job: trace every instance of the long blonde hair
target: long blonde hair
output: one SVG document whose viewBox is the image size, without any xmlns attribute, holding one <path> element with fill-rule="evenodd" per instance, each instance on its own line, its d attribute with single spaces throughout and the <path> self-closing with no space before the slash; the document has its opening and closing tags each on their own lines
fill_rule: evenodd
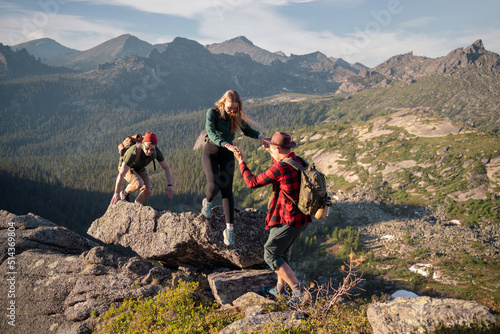
<svg viewBox="0 0 500 334">
<path fill-rule="evenodd" d="M 228 90 L 215 104 L 215 105 L 219 112 L 221 117 L 225 119 L 225 118 L 229 117 L 231 122 L 231 133 L 237 132 L 235 131 L 242 126 L 242 120 L 248 124 L 253 125 L 254 123 L 246 117 L 243 108 L 243 102 L 240 96 L 236 91 L 232 90 Z M 232 102 L 238 104 L 238 110 L 231 114 L 227 113 L 225 106 L 226 102 Z"/>
</svg>

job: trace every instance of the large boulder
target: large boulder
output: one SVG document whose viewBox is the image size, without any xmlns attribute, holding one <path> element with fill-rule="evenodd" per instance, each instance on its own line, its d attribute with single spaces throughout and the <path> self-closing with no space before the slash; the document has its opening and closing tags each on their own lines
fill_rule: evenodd
<svg viewBox="0 0 500 334">
<path fill-rule="evenodd" d="M 423 333 L 431 332 L 442 325 L 449 327 L 456 325 L 465 326 L 475 323 L 483 324 L 494 323 L 498 321 L 497 317 L 490 312 L 488 308 L 476 302 L 453 299 L 441 299 L 424 296 L 415 298 L 398 297 L 391 301 L 384 303 L 375 303 L 370 305 L 367 311 L 368 319 L 373 329 L 373 334 L 412 333 Z"/>
<path fill-rule="evenodd" d="M 0 308 L 6 312 L 0 324 L 0 333 L 90 333 L 102 314 L 114 303 L 119 303 L 125 299 L 152 296 L 156 295 L 161 288 L 172 276 L 167 268 L 153 267 L 151 263 L 139 258 L 126 255 L 97 244 L 67 229 L 33 214 L 19 216 L 0 210 L 0 252 L 1 256 L 0 273 Z"/>
<path fill-rule="evenodd" d="M 284 332 L 284 329 L 293 329 L 294 327 L 298 327 L 305 318 L 305 314 L 301 312 L 289 310 L 291 311 L 274 312 L 262 314 L 258 314 L 236 321 L 224 328 L 221 332 L 223 334 L 251 333 L 255 333 L 261 330 L 268 333 L 277 332 Z"/>
<path fill-rule="evenodd" d="M 224 329 L 225 334 L 261 328 L 277 321 L 282 322 L 287 326 L 294 326 L 299 323 L 302 316 L 295 312 L 269 313 L 265 306 L 272 302 L 257 294 L 261 285 L 272 285 L 276 283 L 276 274 L 269 270 L 249 269 L 229 271 L 225 268 L 216 268 L 211 271 L 186 264 L 179 265 L 176 270 L 154 265 L 139 257 L 132 256 L 95 243 L 67 229 L 33 214 L 19 216 L 0 210 L 0 253 L 2 257 L 0 265 L 0 294 L 5 297 L 0 299 L 0 306 L 5 312 L 4 321 L 0 321 L 0 333 L 36 333 L 89 334 L 97 328 L 102 315 L 114 304 L 119 305 L 123 300 L 157 296 L 159 292 L 176 286 L 179 281 L 196 281 L 200 283 L 196 296 L 211 302 L 215 299 L 226 306 L 233 304 L 235 308 L 245 313 L 246 318 Z M 116 206 L 137 210 L 140 214 L 131 218 L 141 220 L 145 230 L 149 230 L 152 217 L 166 216 L 172 227 L 173 219 L 178 219 L 178 227 L 187 225 L 185 217 L 190 217 L 204 229 L 216 224 L 213 232 L 203 232 L 200 238 L 208 238 L 206 234 L 213 235 L 214 242 L 220 244 L 218 233 L 222 231 L 223 214 L 218 209 L 214 209 L 214 218 L 210 221 L 190 213 L 182 214 L 156 213 L 153 209 L 139 205 L 121 203 Z M 261 232 L 263 214 L 255 211 L 237 213 L 237 220 L 242 226 L 259 222 Z M 246 247 L 250 247 L 241 233 L 250 231 L 242 227 L 235 240 L 241 242 L 235 255 L 225 254 L 230 259 L 240 258 Z M 140 231 L 140 225 L 131 224 L 125 231 L 125 235 L 131 231 Z M 161 230 L 166 222 L 158 219 L 155 229 Z M 176 261 L 190 258 L 179 255 L 171 258 Z M 115 232 L 121 233 L 123 226 L 118 226 Z M 181 231 L 194 227 L 183 227 Z M 151 241 L 156 237 L 150 234 Z M 225 250 L 230 253 L 232 248 Z M 220 245 L 214 246 L 223 249 Z"/>
<path fill-rule="evenodd" d="M 16 254 L 20 254 L 26 250 L 35 249 L 72 254 L 79 254 L 97 245 L 97 244 L 77 234 L 66 228 L 57 225 L 39 216 L 29 213 L 28 215 L 18 216 L 3 210 L 0 213 L 0 262 L 8 258 L 8 249 L 13 248 Z M 9 243 L 15 246 L 10 247 Z M 13 238 L 9 242 L 9 237 Z"/>
<path fill-rule="evenodd" d="M 0 210 L 0 252 L 1 256 L 0 275 L 0 292 L 2 296 L 0 304 L 2 310 L 8 310 L 8 321 L 2 320 L 0 326 L 0 333 L 48 333 L 55 332 L 62 324 L 69 324 L 64 315 L 64 301 L 66 297 L 73 288 L 79 274 L 85 266 L 79 258 L 79 254 L 90 249 L 96 244 L 63 227 L 58 226 L 53 223 L 33 214 L 19 216 Z"/>
<path fill-rule="evenodd" d="M 212 293 L 216 300 L 221 305 L 225 305 L 229 304 L 246 293 L 249 292 L 259 293 L 262 286 L 275 286 L 276 284 L 277 276 L 272 270 L 242 270 L 226 272 L 213 273 L 208 276 L 208 280 Z"/>
<path fill-rule="evenodd" d="M 148 206 L 120 201 L 116 204 L 109 206 L 105 214 L 100 218 L 94 221 L 89 229 L 88 234 L 108 244 L 120 245 L 131 249 L 143 258 L 160 261 L 173 266 L 183 263 L 206 268 L 214 268 L 224 266 L 233 266 L 245 268 L 263 263 L 263 247 L 267 237 L 264 227 L 265 213 L 254 209 L 250 209 L 243 211 L 235 210 L 235 245 L 227 247 L 223 242 L 223 231 L 226 226 L 222 207 L 218 206 L 212 209 L 212 218 L 207 219 L 200 213 L 186 212 L 178 213 L 167 211 L 158 211 Z"/>
</svg>

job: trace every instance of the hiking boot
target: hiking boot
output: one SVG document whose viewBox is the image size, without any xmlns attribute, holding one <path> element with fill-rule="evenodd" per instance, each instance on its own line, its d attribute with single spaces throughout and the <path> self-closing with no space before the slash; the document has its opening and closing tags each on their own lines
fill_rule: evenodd
<svg viewBox="0 0 500 334">
<path fill-rule="evenodd" d="M 212 216 L 211 210 L 212 206 L 212 203 L 207 201 L 207 200 L 205 197 L 202 202 L 202 206 L 201 213 L 207 218 L 211 218 Z"/>
<path fill-rule="evenodd" d="M 235 244 L 234 243 L 234 228 L 230 229 L 227 229 L 227 228 L 223 231 L 224 241 L 224 242 L 227 246 Z"/>
<path fill-rule="evenodd" d="M 289 294 L 286 290 L 282 293 L 278 293 L 277 290 L 276 285 L 275 287 L 263 286 L 260 288 L 262 294 L 266 297 L 276 297 L 281 294 L 287 296 L 289 296 Z"/>
<path fill-rule="evenodd" d="M 287 303 L 288 306 L 295 307 L 299 306 L 304 304 L 311 299 L 311 297 L 308 291 L 303 291 L 299 292 L 295 291 L 292 291 L 292 295 L 288 302 Z"/>
<path fill-rule="evenodd" d="M 122 190 L 120 193 L 120 199 L 127 202 L 131 202 L 130 197 L 130 193 L 125 193 L 125 190 Z"/>
</svg>

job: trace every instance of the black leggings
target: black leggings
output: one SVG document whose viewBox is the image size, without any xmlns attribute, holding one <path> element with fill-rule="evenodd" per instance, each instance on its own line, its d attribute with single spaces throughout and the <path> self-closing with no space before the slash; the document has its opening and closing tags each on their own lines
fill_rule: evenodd
<svg viewBox="0 0 500 334">
<path fill-rule="evenodd" d="M 206 197 L 209 202 L 212 202 L 220 190 L 222 197 L 222 201 L 226 222 L 228 224 L 233 224 L 234 220 L 234 201 L 232 189 L 235 164 L 235 159 L 233 153 L 227 149 L 216 145 L 210 142 L 207 142 L 204 147 L 202 159 L 203 168 L 207 178 Z"/>
</svg>

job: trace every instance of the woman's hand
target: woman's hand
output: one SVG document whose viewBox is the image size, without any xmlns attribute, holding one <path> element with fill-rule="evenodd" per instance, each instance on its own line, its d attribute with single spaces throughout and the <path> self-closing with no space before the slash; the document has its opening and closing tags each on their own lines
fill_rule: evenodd
<svg viewBox="0 0 500 334">
<path fill-rule="evenodd" d="M 240 149 L 236 146 L 232 145 L 228 143 L 226 145 L 225 143 L 225 148 L 226 148 L 230 151 L 234 153 L 241 153 Z"/>
</svg>

